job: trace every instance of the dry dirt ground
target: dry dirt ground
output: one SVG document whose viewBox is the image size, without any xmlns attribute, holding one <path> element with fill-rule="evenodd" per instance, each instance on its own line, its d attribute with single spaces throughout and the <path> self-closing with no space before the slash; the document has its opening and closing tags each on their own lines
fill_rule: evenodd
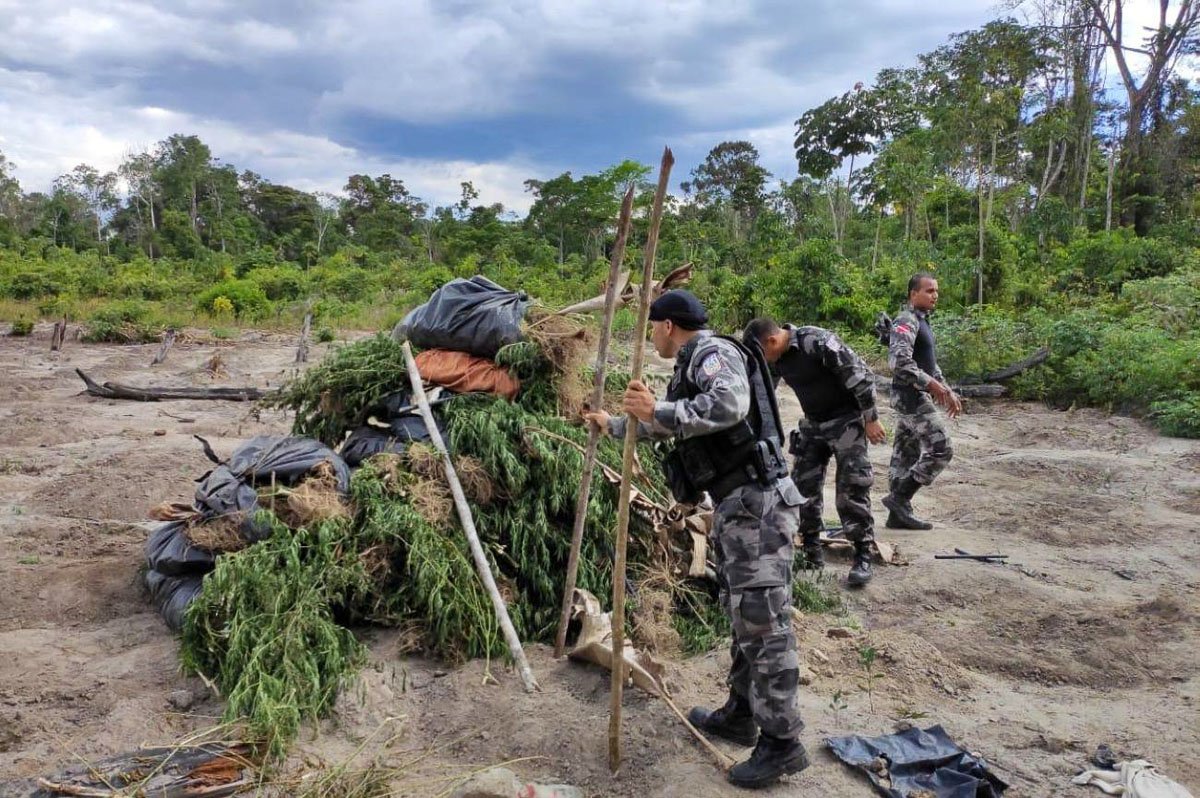
<svg viewBox="0 0 1200 798">
<path fill-rule="evenodd" d="M 900 546 L 910 565 L 880 568 L 869 588 L 852 594 L 843 588 L 846 561 L 833 560 L 828 576 L 845 595 L 850 617 L 810 616 L 801 630 L 802 657 L 814 675 L 800 697 L 815 765 L 767 795 L 868 796 L 866 782 L 833 760 L 820 743 L 829 734 L 890 732 L 898 722 L 940 723 L 968 749 L 982 753 L 1020 796 L 1087 796 L 1093 789 L 1068 785 L 1098 743 L 1150 760 L 1191 789 L 1200 790 L 1199 605 L 1200 442 L 1162 438 L 1137 421 L 1091 411 L 1055 412 L 1033 404 L 971 402 L 966 416 L 951 425 L 956 459 L 935 487 L 917 496 L 917 509 L 938 524 L 932 533 L 879 531 Z M 145 602 L 137 578 L 147 509 L 161 500 L 189 500 L 193 480 L 209 467 L 193 434 L 203 435 L 226 455 L 244 437 L 287 430 L 287 419 L 232 403 L 186 401 L 154 404 L 81 397 L 75 366 L 100 377 L 137 384 L 274 385 L 288 374 L 294 349 L 289 338 L 249 333 L 233 344 L 198 340 L 177 345 L 164 365 L 148 367 L 156 346 L 92 346 L 69 341 L 61 354 L 48 352 L 49 329 L 41 326 L 30 339 L 0 338 L 0 795 L 24 795 L 30 779 L 75 762 L 171 741 L 215 723 L 222 704 L 200 682 L 179 672 L 176 640 Z M 544 692 L 528 696 L 500 663 L 473 662 L 459 669 L 400 655 L 396 632 L 364 629 L 373 663 L 316 735 L 306 735 L 288 766 L 296 773 L 344 761 L 355 752 L 394 768 L 394 795 L 440 795 L 466 772 L 504 762 L 527 778 L 580 785 L 589 795 L 702 797 L 736 795 L 665 707 L 642 694 L 627 695 L 624 766 L 614 778 L 605 765 L 608 675 L 590 667 L 553 660 L 545 646 L 532 646 L 529 655 Z M 715 653 L 667 665 L 679 705 L 722 701 L 727 654 Z M 932 559 L 955 548 L 1010 554 L 1008 566 Z M 879 651 L 869 692 L 858 652 L 868 646 Z M 885 484 L 887 447 L 873 447 L 877 490 Z M 862 627 L 851 639 L 831 639 L 826 629 L 848 623 Z M 224 376 L 213 378 L 202 366 L 215 353 L 224 361 Z"/>
</svg>

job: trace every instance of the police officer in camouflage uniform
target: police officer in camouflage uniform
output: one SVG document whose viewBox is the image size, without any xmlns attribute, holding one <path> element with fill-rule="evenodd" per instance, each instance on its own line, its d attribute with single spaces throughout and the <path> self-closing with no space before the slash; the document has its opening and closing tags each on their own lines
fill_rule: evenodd
<svg viewBox="0 0 1200 798">
<path fill-rule="evenodd" d="M 651 305 L 652 341 L 658 355 L 675 359 L 675 370 L 664 400 L 658 401 L 644 384 L 632 381 L 624 397 L 623 410 L 639 419 L 639 436 L 676 439 L 675 447 L 667 458 L 666 469 L 673 493 L 680 502 L 698 502 L 706 491 L 716 503 L 712 534 L 722 605 L 732 621 L 733 640 L 727 704 L 714 711 L 696 707 L 688 715 L 693 724 L 708 733 L 754 749 L 750 757 L 729 770 L 729 782 L 742 787 L 762 787 L 808 766 L 808 758 L 799 738 L 803 726 L 796 703 L 800 666 L 791 624 L 791 578 L 793 539 L 802 498 L 789 477 L 782 449 L 783 434 L 767 365 L 761 357 L 732 339 L 717 336 L 705 328 L 708 316 L 700 302 L 687 291 L 667 291 Z M 626 419 L 597 412 L 585 414 L 589 421 L 614 436 L 624 436 Z"/>
<path fill-rule="evenodd" d="M 871 546 L 874 536 L 869 493 L 874 474 L 867 452 L 868 442 L 879 444 L 887 439 L 876 410 L 873 374 L 864 361 L 833 332 L 815 326 L 781 327 L 771 318 L 757 318 L 748 325 L 742 337 L 747 344 L 760 346 L 777 379 L 782 379 L 794 390 L 805 414 L 792 434 L 791 453 L 795 456 L 792 479 L 806 500 L 800 512 L 800 531 L 806 558 L 812 567 L 820 568 L 825 564 L 820 539 L 823 524 L 823 486 L 830 457 L 836 460 L 836 506 L 846 538 L 854 543 L 855 557 L 847 582 L 854 587 L 866 584 L 871 577 Z"/>
<path fill-rule="evenodd" d="M 953 452 L 950 440 L 935 403 L 942 405 L 951 418 L 957 417 L 962 411 L 961 401 L 946 384 L 936 361 L 935 340 L 928 318 L 938 301 L 938 282 L 929 272 L 918 272 L 909 280 L 907 303 L 892 323 L 889 346 L 889 364 L 893 371 L 893 399 L 898 418 L 889 473 L 889 494 L 881 500 L 890 512 L 886 524 L 889 528 L 912 529 L 932 529 L 932 524 L 915 516 L 911 502 L 914 495 L 921 487 L 929 485 L 952 459 Z"/>
</svg>

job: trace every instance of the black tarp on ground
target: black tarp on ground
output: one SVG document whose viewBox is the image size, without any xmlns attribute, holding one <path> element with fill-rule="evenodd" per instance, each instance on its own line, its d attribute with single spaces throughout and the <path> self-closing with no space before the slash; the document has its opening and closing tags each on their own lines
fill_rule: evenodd
<svg viewBox="0 0 1200 798">
<path fill-rule="evenodd" d="M 393 329 L 393 338 L 398 341 L 407 340 L 421 349 L 445 349 L 464 352 L 491 359 L 504 346 L 522 340 L 520 325 L 531 303 L 527 293 L 510 291 L 479 275 L 468 279 L 454 279 L 435 291 L 427 302 L 410 311 Z"/>
<path fill-rule="evenodd" d="M 838 759 L 863 771 L 881 795 L 891 798 L 907 798 L 915 794 L 940 798 L 998 798 L 1008 786 L 988 770 L 986 763 L 971 755 L 952 740 L 939 724 L 924 730 L 913 728 L 895 734 L 872 738 L 867 738 L 856 735 L 827 739 L 826 743 Z M 875 767 L 880 759 L 886 761 L 887 779 Z"/>
</svg>

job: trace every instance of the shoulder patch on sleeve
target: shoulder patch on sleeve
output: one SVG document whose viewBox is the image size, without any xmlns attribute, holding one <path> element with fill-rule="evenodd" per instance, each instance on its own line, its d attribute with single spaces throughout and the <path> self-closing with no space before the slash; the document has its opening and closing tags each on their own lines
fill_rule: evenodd
<svg viewBox="0 0 1200 798">
<path fill-rule="evenodd" d="M 722 368 L 724 364 L 719 353 L 714 351 L 706 355 L 701 364 L 700 369 L 702 373 L 709 377 L 715 376 Z"/>
<path fill-rule="evenodd" d="M 912 332 L 912 328 L 908 324 L 904 322 L 897 322 L 894 327 L 894 331 L 900 334 L 907 334 Z"/>
</svg>

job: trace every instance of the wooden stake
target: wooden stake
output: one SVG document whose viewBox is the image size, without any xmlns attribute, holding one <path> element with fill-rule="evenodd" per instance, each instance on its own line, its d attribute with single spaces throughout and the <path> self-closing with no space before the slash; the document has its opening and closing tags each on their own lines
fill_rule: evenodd
<svg viewBox="0 0 1200 798">
<path fill-rule="evenodd" d="M 626 555 L 629 521 L 631 480 L 638 433 L 638 419 L 630 414 L 628 418 L 623 452 L 622 479 L 619 496 L 615 559 L 613 573 L 612 625 L 614 662 L 620 663 L 623 657 L 625 612 L 624 612 Z M 664 149 L 656 191 L 654 196 L 645 253 L 638 320 L 635 333 L 631 379 L 641 381 L 650 301 L 653 288 L 653 271 L 664 202 L 674 157 L 669 147 Z M 624 682 L 622 668 L 612 668 L 609 735 L 609 770 L 616 771 L 620 764 L 620 743 L 621 709 Z"/>
<path fill-rule="evenodd" d="M 601 436 L 600 430 L 592 428 L 589 435 L 575 511 L 575 516 L 560 615 L 554 651 L 555 659 L 563 656 L 577 577 L 579 560 L 599 441 Z M 595 368 L 595 375 L 590 410 L 599 410 L 603 404 L 608 352 L 626 243 L 631 221 L 634 187 L 630 186 L 624 197 L 620 211 L 616 240 L 613 247 Z"/>
<path fill-rule="evenodd" d="M 435 421 L 422 385 L 422 381 L 409 342 L 404 342 L 403 350 L 413 394 L 430 436 L 432 442 L 442 456 L 446 476 L 463 529 L 468 541 L 479 576 L 492 601 L 496 615 L 526 691 L 531 692 L 539 689 L 526 658 L 520 641 L 509 617 L 505 603 L 499 592 L 478 535 L 466 497 L 453 465 L 451 457 Z"/>
<path fill-rule="evenodd" d="M 176 338 L 176 330 L 172 329 L 168 329 L 165 333 L 163 342 L 161 348 L 152 361 L 151 365 L 157 365 L 165 361 L 166 357 Z"/>
<path fill-rule="evenodd" d="M 305 314 L 294 363 L 298 364 L 307 362 L 309 349 L 308 344 L 308 340 L 311 328 L 312 318 L 312 313 L 310 312 Z"/>
<path fill-rule="evenodd" d="M 58 351 L 64 342 L 67 323 L 65 317 L 63 320 L 55 323 L 52 333 L 51 347 L 51 351 Z"/>
</svg>

